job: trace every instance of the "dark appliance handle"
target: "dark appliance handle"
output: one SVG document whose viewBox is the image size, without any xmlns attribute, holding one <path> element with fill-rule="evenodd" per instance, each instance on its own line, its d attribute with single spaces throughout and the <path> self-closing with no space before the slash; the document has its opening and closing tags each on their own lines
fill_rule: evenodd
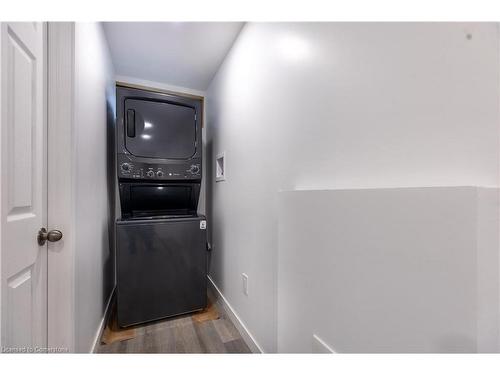
<svg viewBox="0 0 500 375">
<path fill-rule="evenodd" d="M 127 136 L 130 137 L 135 137 L 135 110 L 131 109 L 128 109 L 127 112 Z"/>
</svg>

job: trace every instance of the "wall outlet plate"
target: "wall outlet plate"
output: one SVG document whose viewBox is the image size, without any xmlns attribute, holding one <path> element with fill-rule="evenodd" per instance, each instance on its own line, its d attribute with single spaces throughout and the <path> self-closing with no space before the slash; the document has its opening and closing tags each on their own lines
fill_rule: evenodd
<svg viewBox="0 0 500 375">
<path fill-rule="evenodd" d="M 216 168 L 216 182 L 223 181 L 227 180 L 226 179 L 226 163 L 225 152 L 224 152 L 217 154 L 215 164 L 216 162 L 215 170 Z"/>
<path fill-rule="evenodd" d="M 248 275 L 244 273 L 242 273 L 242 280 L 243 288 L 243 292 L 247 297 L 248 295 Z"/>
</svg>

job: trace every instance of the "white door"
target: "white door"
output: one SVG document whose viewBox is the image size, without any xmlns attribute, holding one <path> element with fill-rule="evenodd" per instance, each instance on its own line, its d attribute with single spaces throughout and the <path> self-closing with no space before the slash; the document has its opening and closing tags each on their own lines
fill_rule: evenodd
<svg viewBox="0 0 500 375">
<path fill-rule="evenodd" d="M 37 241 L 37 234 L 40 228 L 45 227 L 47 222 L 47 184 L 46 63 L 46 25 L 42 23 L 1 23 L 1 126 L 0 130 L 1 184 L 1 233 L 1 334 L 3 351 L 37 351 L 47 346 L 47 244 L 40 246 Z"/>
</svg>

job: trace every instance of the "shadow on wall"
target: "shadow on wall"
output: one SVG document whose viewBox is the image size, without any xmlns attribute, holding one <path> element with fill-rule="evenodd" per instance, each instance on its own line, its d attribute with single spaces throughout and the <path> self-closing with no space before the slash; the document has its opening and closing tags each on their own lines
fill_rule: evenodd
<svg viewBox="0 0 500 375">
<path fill-rule="evenodd" d="M 103 275 L 105 275 L 103 281 L 103 297 L 106 299 L 103 301 L 104 307 L 107 302 L 107 300 L 115 285 L 115 236 L 114 232 L 115 212 L 115 138 L 115 98 L 114 87 L 105 94 L 107 99 L 106 104 L 107 119 L 106 124 L 107 128 L 106 133 L 107 161 L 106 167 L 107 183 L 108 207 L 108 218 L 107 231 L 103 227 L 103 241 L 109 243 L 103 243 L 103 249 L 109 248 L 109 256 L 105 260 L 103 264 Z M 108 233 L 107 237 L 104 233 Z"/>
<path fill-rule="evenodd" d="M 213 249 L 212 236 L 213 216 L 212 212 L 213 212 L 212 196 L 213 188 L 212 184 L 213 168 L 213 144 L 210 138 L 209 140 L 207 135 L 206 145 L 205 168 L 205 187 L 206 191 L 205 208 L 205 214 L 208 222 L 207 229 L 207 240 L 211 248 Z M 211 264 L 212 258 L 212 251 L 208 252 L 207 270 L 207 274 L 210 275 Z"/>
</svg>

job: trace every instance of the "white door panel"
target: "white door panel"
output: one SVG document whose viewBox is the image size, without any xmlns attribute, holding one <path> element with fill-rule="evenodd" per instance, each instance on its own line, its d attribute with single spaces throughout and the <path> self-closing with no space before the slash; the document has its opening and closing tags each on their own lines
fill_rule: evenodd
<svg viewBox="0 0 500 375">
<path fill-rule="evenodd" d="M 1 99 L 1 167 L 2 189 L 1 197 L 2 301 L 2 344 L 3 348 L 45 347 L 47 338 L 47 282 L 47 245 L 39 246 L 36 239 L 39 228 L 46 226 L 47 169 L 46 156 L 47 151 L 45 98 L 46 92 L 45 24 L 41 23 L 2 23 L 1 28 Z"/>
</svg>

